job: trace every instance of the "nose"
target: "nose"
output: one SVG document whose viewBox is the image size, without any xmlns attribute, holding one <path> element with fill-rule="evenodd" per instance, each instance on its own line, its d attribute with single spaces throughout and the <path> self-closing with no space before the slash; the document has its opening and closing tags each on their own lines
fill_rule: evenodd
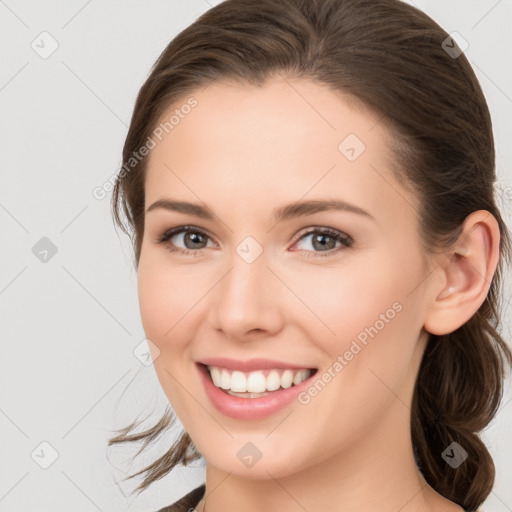
<svg viewBox="0 0 512 512">
<path fill-rule="evenodd" d="M 249 262 L 235 252 L 230 260 L 231 266 L 218 283 L 211 299 L 213 305 L 210 312 L 210 323 L 213 328 L 228 338 L 234 341 L 250 340 L 256 337 L 267 337 L 276 335 L 283 328 L 283 285 L 270 269 L 264 251 L 255 261 Z"/>
</svg>

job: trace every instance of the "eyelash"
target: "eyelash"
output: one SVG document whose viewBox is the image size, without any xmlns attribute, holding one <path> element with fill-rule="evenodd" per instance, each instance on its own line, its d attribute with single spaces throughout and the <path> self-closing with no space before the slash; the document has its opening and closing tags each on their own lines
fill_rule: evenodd
<svg viewBox="0 0 512 512">
<path fill-rule="evenodd" d="M 314 257 L 322 257 L 331 256 L 343 249 L 352 247 L 353 241 L 350 236 L 342 232 L 329 228 L 315 228 L 305 232 L 301 233 L 295 241 L 294 244 L 306 237 L 306 236 L 317 233 L 324 235 L 327 235 L 342 243 L 342 246 L 337 248 L 326 251 L 304 251 L 307 253 L 314 253 Z M 203 250 L 201 249 L 195 249 L 195 250 L 179 248 L 168 243 L 171 238 L 177 234 L 193 232 L 209 238 L 210 238 L 205 232 L 192 226 L 183 226 L 171 229 L 163 233 L 163 235 L 156 240 L 156 243 L 165 245 L 168 250 L 172 252 L 177 252 L 186 255 L 196 255 Z"/>
</svg>

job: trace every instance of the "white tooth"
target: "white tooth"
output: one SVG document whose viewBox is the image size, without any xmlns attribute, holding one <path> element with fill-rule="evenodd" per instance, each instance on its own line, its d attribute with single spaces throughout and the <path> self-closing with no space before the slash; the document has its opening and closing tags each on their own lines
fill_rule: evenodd
<svg viewBox="0 0 512 512">
<path fill-rule="evenodd" d="M 293 380 L 293 375 L 294 377 L 293 371 L 288 369 L 284 371 L 281 377 L 281 386 L 285 389 L 291 387 Z"/>
<path fill-rule="evenodd" d="M 266 391 L 266 379 L 262 372 L 256 371 L 250 373 L 247 382 L 247 391 L 253 393 L 261 393 Z"/>
<path fill-rule="evenodd" d="M 266 389 L 269 391 L 274 391 L 280 388 L 281 384 L 281 381 L 278 370 L 271 370 L 266 379 Z"/>
<path fill-rule="evenodd" d="M 287 389 L 293 385 L 297 385 L 307 379 L 311 374 L 311 370 L 306 369 L 295 371 L 287 369 L 280 375 L 278 370 L 271 370 L 266 378 L 262 371 L 257 371 L 251 372 L 247 375 L 240 371 L 230 371 L 218 367 L 208 366 L 211 378 L 215 386 L 225 390 L 230 390 L 236 393 L 252 393 L 255 397 L 259 394 L 267 392 L 275 391 L 281 388 Z"/>
<path fill-rule="evenodd" d="M 230 387 L 232 391 L 237 392 L 247 392 L 247 380 L 244 373 L 239 371 L 234 371 L 231 376 L 231 385 Z"/>
<path fill-rule="evenodd" d="M 230 389 L 231 383 L 231 379 L 230 374 L 227 370 L 223 369 L 221 372 L 221 378 L 220 387 L 223 389 Z"/>
<path fill-rule="evenodd" d="M 209 367 L 212 380 L 215 386 L 220 387 L 221 385 L 221 374 L 220 370 L 216 367 Z"/>
<path fill-rule="evenodd" d="M 308 378 L 309 374 L 309 370 L 299 370 L 295 375 L 293 382 L 294 385 L 298 385 L 299 384 Z"/>
</svg>

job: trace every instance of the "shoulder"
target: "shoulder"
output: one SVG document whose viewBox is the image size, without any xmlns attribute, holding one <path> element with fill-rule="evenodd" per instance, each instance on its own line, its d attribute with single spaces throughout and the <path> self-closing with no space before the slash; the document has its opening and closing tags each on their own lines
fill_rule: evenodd
<svg viewBox="0 0 512 512">
<path fill-rule="evenodd" d="M 174 503 L 158 510 L 157 512 L 191 512 L 203 497 L 205 492 L 205 484 L 203 484 L 198 487 L 194 489 L 180 499 Z"/>
</svg>

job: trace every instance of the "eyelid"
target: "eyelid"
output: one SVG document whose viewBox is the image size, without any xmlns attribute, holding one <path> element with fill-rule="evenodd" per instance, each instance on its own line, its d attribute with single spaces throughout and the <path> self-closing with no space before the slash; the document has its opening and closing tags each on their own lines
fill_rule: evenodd
<svg viewBox="0 0 512 512">
<path fill-rule="evenodd" d="M 214 240 L 214 237 L 211 236 L 208 231 L 202 228 L 197 227 L 193 225 L 183 225 L 164 230 L 164 232 L 157 236 L 154 242 L 158 244 L 164 244 L 168 242 L 170 238 L 174 237 L 176 235 L 189 232 L 199 233 L 205 236 L 209 239 L 213 241 L 218 245 Z M 187 249 L 190 251 L 196 251 L 193 249 Z"/>
<path fill-rule="evenodd" d="M 303 229 L 294 237 L 294 243 L 302 239 L 304 236 L 319 232 L 325 234 L 327 234 L 336 238 L 342 239 L 348 242 L 353 243 L 353 238 L 348 234 L 344 232 L 337 229 L 324 226 L 313 225 Z"/>
<path fill-rule="evenodd" d="M 292 252 L 298 252 L 303 251 L 311 255 L 322 256 L 328 256 L 336 254 L 342 249 L 347 249 L 352 247 L 354 243 L 354 239 L 348 234 L 337 229 L 324 226 L 313 225 L 303 229 L 294 236 L 292 246 L 307 236 L 317 233 L 323 234 L 331 237 L 343 244 L 339 247 L 325 251 L 311 251 L 298 249 Z M 154 242 L 158 244 L 168 244 L 170 238 L 183 233 L 193 232 L 198 233 L 206 237 L 217 245 L 219 245 L 209 233 L 207 230 L 191 225 L 181 225 L 164 231 L 163 234 L 159 235 Z M 180 252 L 184 254 L 197 254 L 206 248 L 194 249 L 188 249 L 179 247 L 167 248 L 172 252 Z"/>
</svg>

